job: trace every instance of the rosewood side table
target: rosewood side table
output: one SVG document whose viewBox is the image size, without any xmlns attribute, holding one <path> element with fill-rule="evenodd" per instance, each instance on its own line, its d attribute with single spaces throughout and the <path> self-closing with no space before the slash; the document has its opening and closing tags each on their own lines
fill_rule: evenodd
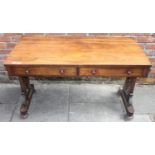
<svg viewBox="0 0 155 155">
<path fill-rule="evenodd" d="M 143 50 L 136 42 L 136 41 L 130 38 L 118 37 L 75 37 L 69 36 L 65 37 L 61 36 L 32 36 L 30 37 L 23 37 L 6 59 L 4 64 L 9 76 L 18 76 L 22 92 L 25 97 L 25 102 L 21 105 L 20 112 L 22 116 L 26 115 L 28 111 L 34 91 L 35 91 L 33 84 L 30 84 L 29 77 L 43 76 L 48 77 L 74 77 L 79 76 L 112 77 L 125 77 L 126 79 L 123 88 L 119 90 L 119 93 L 122 98 L 128 117 L 134 115 L 134 109 L 131 100 L 133 93 L 137 77 L 145 77 L 147 76 L 151 66 L 150 62 Z"/>
</svg>

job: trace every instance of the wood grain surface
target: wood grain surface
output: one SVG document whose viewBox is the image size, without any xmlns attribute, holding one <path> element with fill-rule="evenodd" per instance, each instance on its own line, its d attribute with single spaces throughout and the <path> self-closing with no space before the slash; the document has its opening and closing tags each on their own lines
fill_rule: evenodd
<svg viewBox="0 0 155 155">
<path fill-rule="evenodd" d="M 132 66 L 151 66 L 150 62 L 148 58 L 141 47 L 136 43 L 134 39 L 122 37 L 92 37 L 88 36 L 88 37 L 83 36 L 79 37 L 71 36 L 33 36 L 29 37 L 23 37 L 6 59 L 4 63 L 5 66 L 12 65 L 10 66 L 17 65 L 57 65 L 79 65 L 84 66 L 82 65 L 103 66 L 109 65 Z"/>
</svg>

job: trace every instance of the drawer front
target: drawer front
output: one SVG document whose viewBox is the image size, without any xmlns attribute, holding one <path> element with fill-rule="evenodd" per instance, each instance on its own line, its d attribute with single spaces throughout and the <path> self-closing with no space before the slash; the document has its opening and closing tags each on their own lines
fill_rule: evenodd
<svg viewBox="0 0 155 155">
<path fill-rule="evenodd" d="M 138 77 L 144 76 L 143 69 L 144 68 L 135 68 L 131 67 L 133 68 L 125 67 L 116 67 L 118 68 L 114 67 L 115 68 L 111 67 L 84 67 L 80 68 L 80 73 L 79 71 L 80 76 L 101 76 L 105 77 L 110 76 L 118 77 L 129 76 L 133 77 L 131 76 L 140 76 Z"/>
<path fill-rule="evenodd" d="M 24 76 L 76 76 L 77 74 L 77 69 L 74 67 L 49 67 L 39 66 L 41 67 L 37 66 L 39 67 L 15 67 L 11 69 L 11 75 Z"/>
</svg>

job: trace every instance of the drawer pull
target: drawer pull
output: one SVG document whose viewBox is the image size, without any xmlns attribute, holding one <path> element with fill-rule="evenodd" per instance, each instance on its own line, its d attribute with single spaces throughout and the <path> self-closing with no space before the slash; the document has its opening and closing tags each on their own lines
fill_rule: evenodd
<svg viewBox="0 0 155 155">
<path fill-rule="evenodd" d="M 60 74 L 64 74 L 64 69 L 61 69 L 60 72 Z"/>
<path fill-rule="evenodd" d="M 96 70 L 92 70 L 91 72 L 94 76 L 96 74 Z"/>
<path fill-rule="evenodd" d="M 131 69 L 130 71 L 129 69 L 127 72 L 128 75 L 131 75 L 132 73 Z"/>
<path fill-rule="evenodd" d="M 28 69 L 24 72 L 27 74 L 29 74 L 29 70 Z"/>
</svg>

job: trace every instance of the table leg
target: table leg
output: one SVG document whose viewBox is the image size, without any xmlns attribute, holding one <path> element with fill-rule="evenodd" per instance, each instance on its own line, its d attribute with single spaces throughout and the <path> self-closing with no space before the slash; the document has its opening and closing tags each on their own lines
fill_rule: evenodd
<svg viewBox="0 0 155 155">
<path fill-rule="evenodd" d="M 128 116 L 133 116 L 134 112 L 134 109 L 131 101 L 132 99 L 133 94 L 136 81 L 137 78 L 135 77 L 127 77 L 124 84 L 123 89 L 121 89 L 120 88 L 119 93 L 122 98 L 126 111 Z"/>
<path fill-rule="evenodd" d="M 21 116 L 23 116 L 27 115 L 27 114 L 31 101 L 34 91 L 35 91 L 34 86 L 32 83 L 31 85 L 28 77 L 19 77 L 19 79 L 21 87 L 22 94 L 25 96 L 25 100 L 23 104 L 21 106 L 20 110 Z"/>
</svg>

